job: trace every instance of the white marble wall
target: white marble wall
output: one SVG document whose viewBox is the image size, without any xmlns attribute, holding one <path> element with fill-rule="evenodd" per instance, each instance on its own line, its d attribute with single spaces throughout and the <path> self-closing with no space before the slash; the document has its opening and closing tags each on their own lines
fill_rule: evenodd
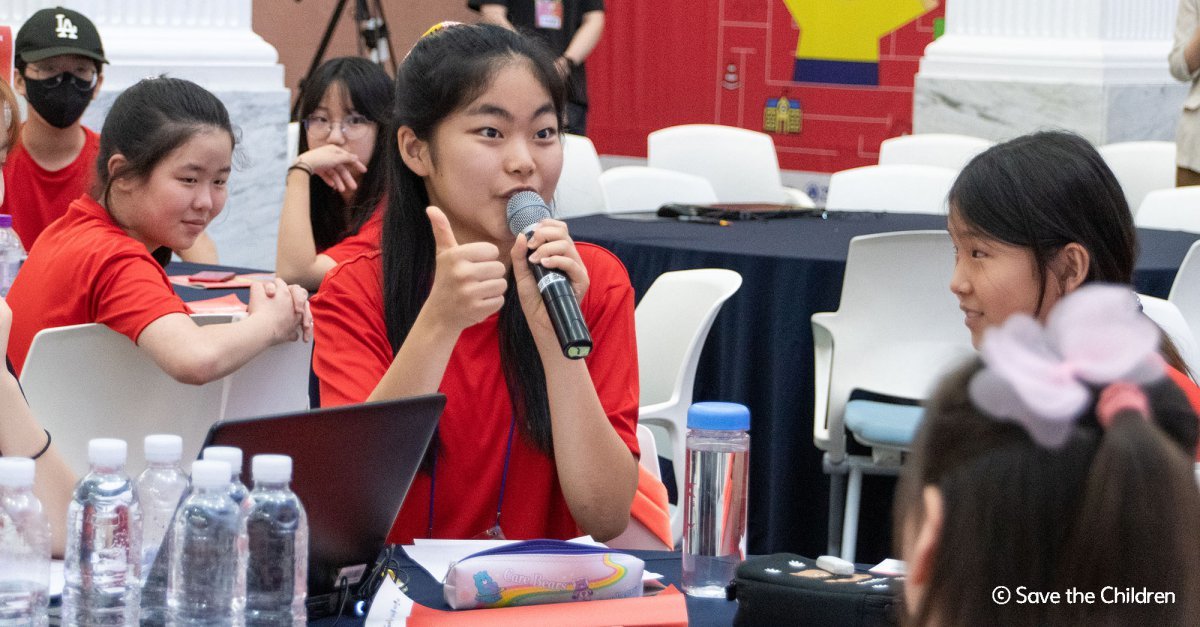
<svg viewBox="0 0 1200 627">
<path fill-rule="evenodd" d="M 915 82 L 913 132 L 955 132 L 1001 141 L 1040 128 L 1072 129 L 1097 144 L 1144 139 L 1173 139 L 1175 124 L 1188 87 L 1170 78 L 1166 58 L 1171 44 L 1177 0 L 946 0 L 946 34 L 928 46 Z"/>
<path fill-rule="evenodd" d="M 264 269 L 274 268 L 278 215 L 282 203 L 286 164 L 286 128 L 289 112 L 289 91 L 285 88 L 276 50 L 251 30 L 252 0 L 72 0 L 70 7 L 90 17 L 100 32 L 110 65 L 105 67 L 104 87 L 83 117 L 85 125 L 100 132 L 104 118 L 119 93 L 142 78 L 164 74 L 194 81 L 213 92 L 223 101 L 241 135 L 234 161 L 235 172 L 230 180 L 230 196 L 223 213 L 209 228 L 223 264 Z M 0 23 L 18 27 L 29 15 L 40 8 L 62 4 L 54 0 L 0 0 Z"/>
</svg>

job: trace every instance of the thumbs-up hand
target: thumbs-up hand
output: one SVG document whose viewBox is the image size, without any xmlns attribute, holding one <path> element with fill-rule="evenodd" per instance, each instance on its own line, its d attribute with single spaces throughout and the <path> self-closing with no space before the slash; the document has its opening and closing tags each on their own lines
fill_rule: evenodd
<svg viewBox="0 0 1200 627">
<path fill-rule="evenodd" d="M 505 267 L 499 260 L 499 250 L 494 244 L 486 242 L 458 244 L 447 218 L 439 208 L 430 205 L 427 210 L 436 246 L 436 268 L 434 282 L 425 305 L 436 319 L 458 331 L 483 321 L 502 307 L 507 284 Z"/>
</svg>

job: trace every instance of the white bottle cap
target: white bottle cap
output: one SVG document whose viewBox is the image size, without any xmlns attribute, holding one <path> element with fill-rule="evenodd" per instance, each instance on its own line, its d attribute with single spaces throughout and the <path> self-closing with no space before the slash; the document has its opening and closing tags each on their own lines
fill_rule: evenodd
<svg viewBox="0 0 1200 627">
<path fill-rule="evenodd" d="M 264 455 L 255 455 L 252 460 L 252 470 L 254 482 L 283 483 L 291 481 L 292 467 L 292 457 L 285 455 Z"/>
<path fill-rule="evenodd" d="M 175 463 L 180 461 L 182 453 L 182 439 L 179 435 L 157 434 L 146 436 L 144 440 L 144 452 L 147 462 L 162 463 Z"/>
<path fill-rule="evenodd" d="M 123 466 L 127 457 L 127 445 L 124 440 L 108 438 L 99 438 L 88 441 L 88 458 L 91 465 L 109 468 Z"/>
<path fill-rule="evenodd" d="M 193 485 L 197 488 L 215 488 L 229 484 L 231 474 L 229 465 L 226 461 L 208 460 L 200 460 L 193 463 L 191 477 Z"/>
<path fill-rule="evenodd" d="M 243 453 L 241 449 L 236 447 L 220 446 L 211 446 L 205 448 L 202 453 L 202 458 L 206 460 L 225 461 L 231 466 L 231 476 L 241 474 L 243 462 Z"/>
<path fill-rule="evenodd" d="M 0 458 L 0 486 L 15 488 L 29 487 L 33 485 L 35 470 L 35 461 L 29 458 L 17 457 Z"/>
</svg>

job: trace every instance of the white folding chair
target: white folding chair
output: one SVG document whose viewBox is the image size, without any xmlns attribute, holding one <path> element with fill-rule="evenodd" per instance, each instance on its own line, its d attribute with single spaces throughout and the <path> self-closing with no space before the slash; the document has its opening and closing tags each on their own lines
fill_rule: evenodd
<svg viewBox="0 0 1200 627">
<path fill-rule="evenodd" d="M 76 473 L 87 473 L 87 441 L 96 437 L 124 438 L 135 452 L 144 436 L 154 433 L 174 433 L 183 437 L 183 459 L 195 459 L 211 425 L 218 420 L 304 410 L 308 405 L 307 389 L 311 343 L 291 342 L 271 347 L 237 371 L 221 379 L 198 386 L 181 383 L 165 373 L 148 354 L 124 336 L 98 323 L 40 330 L 32 342 L 20 379 L 27 401 L 36 418 L 54 435 L 55 443 Z M 229 315 L 195 316 L 197 324 L 215 324 L 229 321 Z"/>
<path fill-rule="evenodd" d="M 959 172 L 975 156 L 992 146 L 994 142 L 984 139 L 966 135 L 935 133 L 921 133 L 923 134 L 904 135 L 884 140 L 880 147 L 878 165 L 925 165 L 943 167 Z"/>
<path fill-rule="evenodd" d="M 781 203 L 812 207 L 814 203 L 802 192 L 782 185 L 778 160 L 773 140 L 767 134 L 740 128 L 708 124 L 688 124 L 661 129 L 650 133 L 647 138 L 648 166 L 696 175 L 709 180 L 721 203 Z"/>
<path fill-rule="evenodd" d="M 287 126 L 287 131 L 286 135 L 287 139 L 287 162 L 292 164 L 298 155 L 299 150 L 300 128 L 301 124 L 298 122 L 290 122 Z"/>
<path fill-rule="evenodd" d="M 1200 363 L 1196 340 L 1193 332 L 1180 309 L 1174 304 L 1168 300 L 1142 294 L 1138 294 L 1144 312 L 1161 330 L 1171 341 L 1178 351 L 1180 356 L 1194 375 L 1200 372 Z"/>
<path fill-rule="evenodd" d="M 640 391 L 639 423 L 663 429 L 667 434 L 675 477 L 677 494 L 681 504 L 685 492 L 684 459 L 687 408 L 691 405 L 697 364 L 710 329 L 723 303 L 740 288 L 742 278 L 737 272 L 724 269 L 697 269 L 664 273 L 659 276 L 643 296 L 635 311 Z M 672 512 L 672 532 L 677 542 L 682 535 L 682 505 Z"/>
<path fill-rule="evenodd" d="M 974 351 L 957 302 L 948 287 L 953 269 L 953 246 L 946 231 L 915 231 L 858 236 L 850 242 L 838 312 L 813 314 L 815 373 L 814 443 L 824 452 L 823 469 L 831 476 L 829 552 L 854 560 L 862 474 L 895 474 L 923 415 L 920 407 L 866 400 L 849 400 L 854 390 L 913 400 L 924 400 L 938 378 Z M 873 450 L 871 455 L 848 455 L 846 445 L 846 431 Z"/>
<path fill-rule="evenodd" d="M 599 176 L 608 212 L 613 213 L 641 211 L 652 211 L 665 204 L 672 203 L 710 205 L 718 202 L 716 192 L 707 180 L 699 176 L 658 168 L 643 166 L 619 166 L 605 171 Z"/>
<path fill-rule="evenodd" d="M 100 324 L 85 324 L 43 330 L 35 336 L 19 379 L 33 414 L 53 435 L 55 443 L 74 472 L 81 475 L 88 471 L 87 442 L 95 437 L 115 437 L 128 441 L 131 461 L 137 460 L 143 437 L 153 433 L 171 433 L 183 436 L 183 459 L 195 459 L 209 428 L 220 416 L 224 384 L 221 380 L 198 386 L 178 382 L 165 373 L 149 356 L 126 337 Z M 136 463 L 130 463 L 130 470 L 135 473 Z"/>
<path fill-rule="evenodd" d="M 1175 187 L 1176 166 L 1176 144 L 1170 141 L 1132 141 L 1108 144 L 1098 147 L 1098 151 L 1115 175 L 1123 190 L 1131 210 L 1136 215 L 1143 200 L 1147 194 L 1155 190 L 1167 189 Z"/>
<path fill-rule="evenodd" d="M 1133 218 L 1137 227 L 1165 230 L 1187 231 L 1200 234 L 1200 186 L 1183 187 L 1157 190 L 1147 193 Z"/>
<path fill-rule="evenodd" d="M 947 197 L 957 175 L 956 171 L 943 167 L 920 165 L 878 165 L 854 168 L 837 172 L 831 176 L 826 205 L 827 210 L 846 210 L 883 211 L 943 215 L 947 213 Z"/>
<path fill-rule="evenodd" d="M 1188 325 L 1194 337 L 1200 337 L 1200 240 L 1192 245 L 1178 269 L 1167 300 L 1174 304 L 1181 313 Z M 1194 372 L 1195 376 L 1200 376 L 1200 372 Z"/>
<path fill-rule="evenodd" d="M 602 170 L 597 152 L 591 140 L 584 136 L 563 134 L 563 148 L 564 154 L 562 171 L 554 194 L 554 217 L 562 219 L 605 212 L 604 196 L 600 184 L 600 177 Z"/>
</svg>

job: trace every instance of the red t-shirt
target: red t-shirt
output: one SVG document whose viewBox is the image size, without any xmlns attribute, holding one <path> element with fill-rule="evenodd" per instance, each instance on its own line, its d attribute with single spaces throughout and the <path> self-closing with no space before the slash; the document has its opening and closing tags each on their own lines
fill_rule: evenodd
<svg viewBox="0 0 1200 627">
<path fill-rule="evenodd" d="M 188 313 L 186 306 L 174 292 L 165 272 L 154 260 L 145 246 L 127 235 L 95 200 L 86 195 L 69 204 L 66 214 L 46 228 L 35 244 L 11 288 L 6 300 L 14 313 L 8 354 L 19 376 L 32 339 L 41 329 L 88 323 L 102 323 L 136 342 L 143 329 L 159 317 L 172 313 Z"/>
<path fill-rule="evenodd" d="M 494 525 L 512 410 L 500 362 L 496 315 L 463 331 L 452 353 L 440 389 L 448 400 L 439 424 L 439 441 L 432 535 L 439 538 L 472 538 Z M 365 401 L 394 359 L 384 325 L 380 251 L 357 257 L 331 270 L 311 303 L 316 335 L 313 369 L 320 379 L 322 405 L 332 406 Z M 633 454 L 637 456 L 636 424 L 639 398 L 634 316 L 634 295 L 624 266 L 609 252 L 592 244 L 576 243 L 589 274 L 590 288 L 580 307 L 596 345 L 586 361 L 600 401 L 612 425 Z M 579 533 L 562 494 L 553 460 L 527 443 L 518 431 L 513 440 L 500 527 L 508 539 L 571 538 Z M 407 543 L 416 537 L 426 537 L 432 477 L 424 471 L 416 476 L 387 541 Z"/>
<path fill-rule="evenodd" d="M 371 216 L 361 227 L 357 233 L 346 238 L 321 252 L 339 264 L 343 263 L 362 254 L 379 250 L 381 239 L 384 207 L 387 203 L 385 198 L 378 205 Z"/>
<path fill-rule="evenodd" d="M 6 193 L 0 212 L 13 215 L 13 228 L 18 234 L 26 251 L 30 250 L 44 229 L 53 221 L 64 215 L 69 204 L 89 192 L 95 176 L 95 164 L 99 149 L 99 135 L 85 127 L 81 127 L 85 134 L 85 143 L 78 157 L 66 167 L 56 171 L 45 170 L 33 160 L 20 141 L 11 149 L 3 171 Z"/>
</svg>

